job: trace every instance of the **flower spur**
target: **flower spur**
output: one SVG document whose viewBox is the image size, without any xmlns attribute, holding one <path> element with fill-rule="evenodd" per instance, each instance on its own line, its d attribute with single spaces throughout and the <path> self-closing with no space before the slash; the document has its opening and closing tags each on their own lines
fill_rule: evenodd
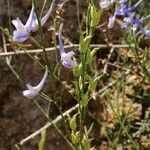
<svg viewBox="0 0 150 150">
<path fill-rule="evenodd" d="M 34 97 L 38 95 L 41 90 L 42 89 L 48 75 L 48 70 L 46 69 L 45 73 L 42 79 L 38 85 L 33 87 L 33 85 L 32 87 L 30 83 L 26 84 L 26 85 L 28 89 L 28 90 L 23 91 L 23 96 L 24 96 L 29 99 L 33 99 Z"/>
</svg>

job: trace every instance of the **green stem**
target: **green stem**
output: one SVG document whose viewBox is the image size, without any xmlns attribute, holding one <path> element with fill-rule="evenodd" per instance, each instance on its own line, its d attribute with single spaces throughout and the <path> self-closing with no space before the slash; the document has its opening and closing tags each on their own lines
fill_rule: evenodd
<svg viewBox="0 0 150 150">
<path fill-rule="evenodd" d="M 140 60 L 139 52 L 137 51 L 139 51 L 139 47 L 138 46 L 137 41 L 133 33 L 131 33 L 133 38 L 133 41 L 135 46 L 133 50 L 134 50 L 134 52 L 135 56 L 138 61 L 139 64 L 145 73 L 148 78 L 149 82 L 150 80 L 150 74 L 146 67 L 146 66 L 143 65 Z"/>
<path fill-rule="evenodd" d="M 42 43 L 42 49 L 44 53 L 45 58 L 49 71 L 50 69 L 51 75 L 52 73 L 52 69 L 51 69 L 47 54 L 46 50 L 45 47 L 46 49 L 45 42 L 44 35 L 41 24 L 41 21 L 37 12 L 37 10 L 35 0 L 33 0 L 33 1 L 35 8 L 35 12 L 37 17 L 39 29 L 41 41 Z"/>
</svg>

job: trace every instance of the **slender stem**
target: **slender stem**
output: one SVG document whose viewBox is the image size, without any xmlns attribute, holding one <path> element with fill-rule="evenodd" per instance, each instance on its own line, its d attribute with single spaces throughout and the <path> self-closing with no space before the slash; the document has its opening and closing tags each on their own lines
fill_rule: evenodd
<svg viewBox="0 0 150 150">
<path fill-rule="evenodd" d="M 44 1 L 40 15 L 40 19 L 41 18 L 45 7 L 47 2 L 47 0 L 44 0 Z"/>
<path fill-rule="evenodd" d="M 79 0 L 76 0 L 77 12 L 77 14 L 78 26 L 80 30 L 80 15 L 79 4 Z"/>
<path fill-rule="evenodd" d="M 56 19 L 54 19 L 54 29 L 53 36 L 54 46 L 56 50 L 57 50 L 57 46 L 56 33 L 55 35 L 56 31 Z M 58 51 L 55 52 L 56 62 L 58 62 L 57 52 Z"/>
<path fill-rule="evenodd" d="M 33 0 L 33 1 L 35 8 L 35 12 L 37 17 L 39 28 L 40 36 L 42 44 L 42 48 L 44 53 L 45 58 L 49 71 L 50 69 L 51 75 L 52 73 L 52 69 L 51 69 L 47 54 L 46 49 L 44 35 L 42 28 L 41 21 L 39 15 L 38 16 L 36 5 L 35 0 Z"/>
<path fill-rule="evenodd" d="M 0 57 L 4 57 L 14 55 L 19 55 L 27 53 L 30 54 L 39 53 L 43 53 L 42 47 L 41 49 L 34 49 L 28 50 L 20 49 L 19 51 L 11 52 L 13 51 L 9 52 L 0 53 Z M 93 48 L 97 48 L 95 47 L 100 48 L 107 48 L 112 47 L 116 49 L 119 48 L 132 48 L 135 46 L 133 45 L 115 45 L 109 44 L 111 45 L 101 44 L 91 44 L 90 47 Z M 79 44 L 73 44 L 69 45 L 65 45 L 64 47 L 65 49 L 79 47 Z M 46 52 L 51 52 L 56 50 L 56 48 L 54 47 L 49 47 L 51 48 L 46 48 Z M 38 45 L 39 45 L 37 42 L 35 43 Z M 1 30 L 1 26 L 0 28 Z M 59 48 L 58 46 L 57 48 Z"/>
<path fill-rule="evenodd" d="M 8 10 L 9 22 L 9 31 L 12 31 L 11 24 L 11 13 L 10 9 L 11 11 L 10 4 L 10 0 L 7 0 L 7 10 L 8 8 L 7 12 Z"/>
<path fill-rule="evenodd" d="M 139 54 L 139 50 L 138 46 L 137 41 L 133 33 L 132 34 L 134 45 L 135 45 L 133 51 L 134 49 L 134 52 L 135 56 L 138 61 L 139 64 L 142 68 L 148 78 L 149 82 L 150 80 L 150 74 L 146 67 L 141 63 Z"/>
<path fill-rule="evenodd" d="M 86 91 L 85 90 L 85 81 L 86 69 L 86 65 L 87 53 L 89 49 L 90 45 L 88 45 L 86 52 L 82 54 L 81 55 L 82 71 L 82 85 L 81 94 L 81 98 L 79 102 L 79 106 L 80 122 L 80 141 L 82 140 L 83 136 L 83 129 L 85 120 L 86 110 L 88 108 L 82 106 L 80 101 L 81 101 L 83 96 L 84 96 Z M 88 7 L 87 13 L 86 28 L 86 36 L 90 36 L 91 35 L 90 28 L 90 23 L 91 19 L 90 12 L 90 7 Z"/>
</svg>

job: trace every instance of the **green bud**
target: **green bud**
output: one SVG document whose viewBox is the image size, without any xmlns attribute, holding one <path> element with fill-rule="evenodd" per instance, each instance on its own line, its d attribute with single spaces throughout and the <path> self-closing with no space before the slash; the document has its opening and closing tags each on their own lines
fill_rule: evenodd
<svg viewBox="0 0 150 150">
<path fill-rule="evenodd" d="M 88 105 L 88 95 L 85 95 L 82 97 L 81 104 L 84 108 L 85 107 Z"/>
<path fill-rule="evenodd" d="M 76 118 L 77 114 L 75 114 L 71 119 L 70 115 L 68 115 L 69 125 L 70 123 L 70 128 L 74 131 L 75 131 L 77 127 Z"/>
<path fill-rule="evenodd" d="M 86 135 L 85 134 L 82 140 L 82 144 L 83 150 L 90 150 L 91 149 L 90 142 L 90 141 Z"/>
<path fill-rule="evenodd" d="M 71 139 L 72 143 L 77 144 L 78 142 L 78 140 L 75 134 L 71 133 Z"/>
<path fill-rule="evenodd" d="M 75 133 L 73 130 L 71 134 L 71 139 L 72 143 L 76 144 L 79 143 L 80 139 L 80 133 L 78 132 Z"/>
<path fill-rule="evenodd" d="M 73 73 L 75 77 L 79 77 L 81 75 L 82 69 L 82 64 L 78 64 L 80 65 L 76 65 L 73 69 Z"/>
</svg>

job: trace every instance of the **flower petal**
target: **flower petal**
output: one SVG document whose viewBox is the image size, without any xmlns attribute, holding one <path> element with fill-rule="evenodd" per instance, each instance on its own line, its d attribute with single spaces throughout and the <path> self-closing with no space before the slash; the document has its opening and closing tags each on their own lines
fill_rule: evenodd
<svg viewBox="0 0 150 150">
<path fill-rule="evenodd" d="M 42 16 L 41 22 L 42 27 L 46 22 L 51 14 L 55 5 L 55 0 L 53 0 L 51 5 L 47 13 L 43 18 Z"/>
<path fill-rule="evenodd" d="M 69 60 L 73 57 L 74 53 L 75 52 L 71 51 L 67 53 L 62 53 L 61 56 L 62 59 L 65 60 Z"/>
<path fill-rule="evenodd" d="M 138 7 L 143 0 L 138 1 L 134 6 L 133 6 L 129 8 L 128 9 L 129 12 L 131 12 Z"/>
<path fill-rule="evenodd" d="M 75 62 L 72 57 L 73 57 L 74 53 L 75 52 L 71 51 L 68 53 L 62 53 L 61 56 L 62 63 L 65 67 L 69 68 L 73 68 L 75 66 Z"/>
<path fill-rule="evenodd" d="M 28 90 L 23 91 L 23 96 L 27 97 L 29 99 L 33 99 L 37 94 L 38 96 L 39 91 L 34 90 L 30 83 L 26 84 L 26 85 L 28 89 Z"/>
<path fill-rule="evenodd" d="M 119 7 L 116 8 L 115 13 L 116 16 L 124 16 L 128 11 L 127 6 L 123 3 L 121 3 Z"/>
<path fill-rule="evenodd" d="M 38 96 L 38 92 L 34 91 L 27 90 L 23 91 L 23 96 L 24 96 L 29 99 L 33 99 L 37 94 Z"/>
<path fill-rule="evenodd" d="M 115 22 L 116 16 L 111 16 L 109 19 L 108 28 L 111 29 L 113 27 Z"/>
<path fill-rule="evenodd" d="M 63 25 L 61 23 L 59 30 L 58 38 L 59 40 L 59 46 L 61 57 L 62 63 L 65 67 L 69 68 L 73 68 L 75 66 L 75 62 L 72 58 L 74 54 L 74 53 L 75 52 L 71 51 L 67 53 L 65 51 L 62 40 L 62 29 Z"/>
<path fill-rule="evenodd" d="M 65 66 L 67 68 L 73 68 L 75 66 L 75 62 L 74 61 L 70 59 L 70 60 L 67 61 L 63 60 L 62 62 L 63 66 Z"/>
<path fill-rule="evenodd" d="M 21 31 L 25 31 L 26 30 L 24 25 L 20 20 L 18 17 L 17 19 L 13 20 L 12 21 L 13 26 L 14 25 L 17 30 Z"/>
<path fill-rule="evenodd" d="M 46 69 L 45 73 L 41 81 L 37 86 L 33 87 L 34 90 L 39 91 L 41 90 L 45 82 L 48 75 L 48 70 Z"/>
<path fill-rule="evenodd" d="M 60 53 L 65 53 L 65 51 L 62 40 L 62 32 L 63 24 L 61 24 L 59 30 L 58 38 L 59 40 L 59 45 Z"/>
<path fill-rule="evenodd" d="M 32 4 L 32 8 L 28 19 L 25 25 L 25 27 L 28 32 L 37 30 L 37 17 L 35 13 L 35 10 L 33 2 Z"/>
<path fill-rule="evenodd" d="M 29 33 L 23 30 L 24 31 L 19 30 L 15 30 L 13 33 L 13 39 L 14 41 L 22 43 L 23 42 L 27 40 L 29 36 Z"/>
<path fill-rule="evenodd" d="M 16 29 L 13 33 L 13 37 L 14 41 L 18 42 L 22 42 L 26 41 L 29 36 L 29 34 L 26 29 L 24 25 L 20 20 L 19 18 L 16 19 L 12 21 L 12 22 Z"/>
</svg>

